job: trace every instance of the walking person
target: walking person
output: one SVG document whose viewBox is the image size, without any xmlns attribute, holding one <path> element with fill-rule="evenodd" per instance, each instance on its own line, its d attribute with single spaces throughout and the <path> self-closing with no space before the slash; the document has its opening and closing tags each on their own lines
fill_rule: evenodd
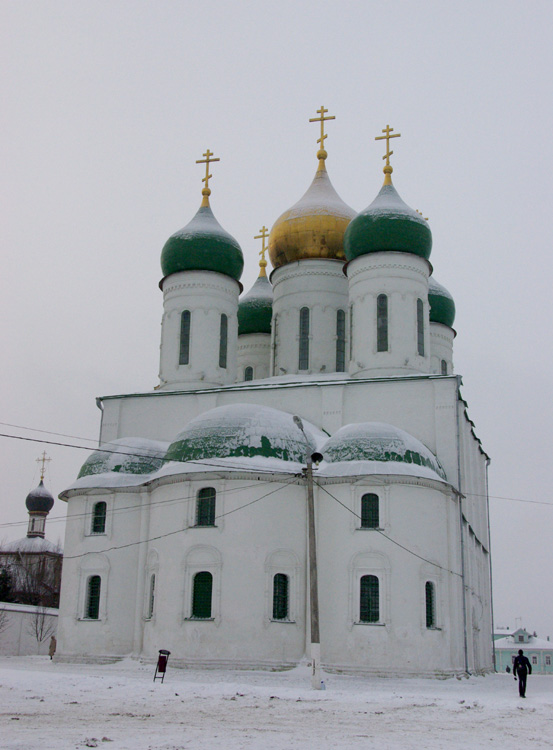
<svg viewBox="0 0 553 750">
<path fill-rule="evenodd" d="M 525 698 L 527 675 L 532 673 L 532 668 L 528 658 L 524 654 L 523 650 L 520 649 L 517 656 L 514 661 L 513 666 L 514 680 L 518 677 L 519 683 L 519 697 Z"/>
</svg>

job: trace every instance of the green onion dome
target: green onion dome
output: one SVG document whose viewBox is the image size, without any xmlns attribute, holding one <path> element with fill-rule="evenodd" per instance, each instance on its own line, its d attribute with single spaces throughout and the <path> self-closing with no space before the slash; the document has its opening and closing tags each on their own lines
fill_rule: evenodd
<svg viewBox="0 0 553 750">
<path fill-rule="evenodd" d="M 432 237 L 428 223 L 423 217 L 404 202 L 389 179 L 385 183 L 374 201 L 354 218 L 346 229 L 344 240 L 345 257 L 350 261 L 357 257 L 374 252 L 391 251 L 410 253 L 428 259 L 431 253 Z"/>
<path fill-rule="evenodd" d="M 260 333 L 271 334 L 271 328 L 273 295 L 272 286 L 265 273 L 265 269 L 262 267 L 260 275 L 252 287 L 247 294 L 243 296 L 239 303 L 238 310 L 238 335 L 256 333 Z"/>
<path fill-rule="evenodd" d="M 167 443 L 141 438 L 128 438 L 117 439 L 103 444 L 87 458 L 78 475 L 78 479 L 88 476 L 100 474 L 114 473 L 139 475 L 152 473 L 160 469 L 164 462 L 164 458 L 167 447 Z"/>
<path fill-rule="evenodd" d="M 204 461 L 219 465 L 221 459 L 241 459 L 241 464 L 246 459 L 255 459 L 256 466 L 270 468 L 267 460 L 277 459 L 287 462 L 304 463 L 307 451 L 316 451 L 316 441 L 322 437 L 317 430 L 304 422 L 304 426 L 310 443 L 308 447 L 302 433 L 294 422 L 291 414 L 269 407 L 243 403 L 214 408 L 190 421 L 169 447 L 166 457 L 167 461 L 187 462 L 192 461 Z"/>
<path fill-rule="evenodd" d="M 429 282 L 428 298 L 430 306 L 430 322 L 439 323 L 447 326 L 452 327 L 455 319 L 455 303 L 450 293 L 430 275 Z"/>
<path fill-rule="evenodd" d="M 176 272 L 193 270 L 212 271 L 221 273 L 239 281 L 243 270 L 244 262 L 242 251 L 237 241 L 219 225 L 206 197 L 198 211 L 189 223 L 182 229 L 172 235 L 164 245 L 161 256 L 161 265 L 164 278 Z"/>
<path fill-rule="evenodd" d="M 26 496 L 26 507 L 29 512 L 45 513 L 49 513 L 54 504 L 54 498 L 44 486 L 42 478 L 39 485 Z"/>
<path fill-rule="evenodd" d="M 338 430 L 325 444 L 322 449 L 323 458 L 328 464 L 356 462 L 373 462 L 395 464 L 386 468 L 386 473 L 414 475 L 424 475 L 430 477 L 432 473 L 439 479 L 446 480 L 446 475 L 436 456 L 420 441 L 405 431 L 389 424 L 376 422 L 367 422 L 347 425 Z M 366 468 L 359 468 L 359 472 L 375 473 Z M 422 471 L 414 468 L 422 466 Z"/>
</svg>

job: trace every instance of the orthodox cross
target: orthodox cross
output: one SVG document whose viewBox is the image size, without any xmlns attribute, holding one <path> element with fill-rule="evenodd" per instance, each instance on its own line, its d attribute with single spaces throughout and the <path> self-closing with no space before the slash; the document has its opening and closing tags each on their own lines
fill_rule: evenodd
<svg viewBox="0 0 553 750">
<path fill-rule="evenodd" d="M 207 151 L 202 155 L 206 158 L 201 160 L 196 160 L 196 164 L 206 164 L 206 174 L 202 181 L 206 184 L 202 192 L 203 195 L 210 195 L 209 183 L 209 179 L 213 176 L 209 172 L 209 167 L 210 163 L 221 161 L 217 158 L 212 159 L 213 153 L 208 148 Z M 203 192 L 208 190 L 209 192 Z"/>
<path fill-rule="evenodd" d="M 264 226 L 259 230 L 260 234 L 254 237 L 254 239 L 262 239 L 262 250 L 258 253 L 261 257 L 259 264 L 262 271 L 261 275 L 265 275 L 265 267 L 267 266 L 267 262 L 265 258 L 265 254 L 267 250 L 265 243 L 266 238 L 268 235 L 268 229 Z"/>
<path fill-rule="evenodd" d="M 375 140 L 386 140 L 386 145 L 387 149 L 386 154 L 381 158 L 386 159 L 386 166 L 389 167 L 390 165 L 389 158 L 393 153 L 393 151 L 390 151 L 390 138 L 400 137 L 402 135 L 396 133 L 391 135 L 394 129 L 387 125 L 385 129 L 382 129 L 382 133 L 386 135 L 375 137 Z"/>
<path fill-rule="evenodd" d="M 36 462 L 42 464 L 41 469 L 41 475 L 40 480 L 42 481 L 44 480 L 45 470 L 45 465 L 46 463 L 51 461 L 53 459 L 48 458 L 45 451 L 44 451 L 41 458 L 36 458 Z"/>
<path fill-rule="evenodd" d="M 324 140 L 328 137 L 324 132 L 324 122 L 330 120 L 334 120 L 336 116 L 331 116 L 325 117 L 325 115 L 329 110 L 322 105 L 321 104 L 321 108 L 316 112 L 321 116 L 316 118 L 310 118 L 309 122 L 320 122 L 321 126 L 321 137 L 317 141 L 320 145 L 320 151 L 318 155 L 320 159 L 321 158 L 326 158 L 326 151 L 324 157 L 320 154 L 324 151 Z"/>
</svg>

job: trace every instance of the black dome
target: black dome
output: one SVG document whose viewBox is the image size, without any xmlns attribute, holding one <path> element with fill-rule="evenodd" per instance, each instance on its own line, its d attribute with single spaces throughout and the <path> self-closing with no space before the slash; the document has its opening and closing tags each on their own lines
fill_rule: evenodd
<svg viewBox="0 0 553 750">
<path fill-rule="evenodd" d="M 26 502 L 26 506 L 29 512 L 35 512 L 48 513 L 52 508 L 54 504 L 54 499 L 53 497 L 44 486 L 42 479 L 38 486 L 27 495 Z"/>
</svg>

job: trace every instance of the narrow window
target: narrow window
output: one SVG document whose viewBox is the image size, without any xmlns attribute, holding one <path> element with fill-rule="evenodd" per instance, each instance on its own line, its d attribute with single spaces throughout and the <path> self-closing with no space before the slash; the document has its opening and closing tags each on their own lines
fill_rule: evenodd
<svg viewBox="0 0 553 750">
<path fill-rule="evenodd" d="M 447 364 L 446 360 L 441 359 L 441 375 L 447 375 Z"/>
<path fill-rule="evenodd" d="M 519 635 L 518 637 L 518 641 L 523 643 L 524 641 L 524 637 L 523 635 Z"/>
<path fill-rule="evenodd" d="M 346 331 L 345 314 L 344 310 L 337 310 L 336 325 L 336 372 L 345 372 L 345 337 Z"/>
<path fill-rule="evenodd" d="M 154 610 L 155 592 L 155 574 L 152 574 L 150 578 L 150 583 L 148 605 L 148 609 L 147 618 L 150 619 L 152 618 Z"/>
<path fill-rule="evenodd" d="M 350 362 L 353 358 L 353 305 L 350 305 L 349 312 L 349 356 Z"/>
<path fill-rule="evenodd" d="M 552 665 L 551 664 L 551 657 L 550 655 L 546 655 L 545 658 L 545 664 L 548 666 Z"/>
<path fill-rule="evenodd" d="M 533 655 L 532 658 L 532 665 L 537 665 L 538 659 L 537 661 L 537 656 Z"/>
<path fill-rule="evenodd" d="M 105 501 L 96 502 L 93 508 L 92 520 L 91 533 L 96 534 L 101 534 L 105 533 L 107 505 Z"/>
<path fill-rule="evenodd" d="M 426 628 L 436 628 L 435 588 L 434 583 L 427 581 L 425 585 L 425 600 L 426 622 Z"/>
<path fill-rule="evenodd" d="M 210 619 L 212 607 L 212 592 L 213 578 L 211 573 L 204 571 L 195 574 L 193 581 L 192 612 L 191 617 L 201 619 Z"/>
<path fill-rule="evenodd" d="M 379 352 L 388 351 L 388 297 L 384 293 L 377 296 L 377 351 Z"/>
<path fill-rule="evenodd" d="M 254 372 L 253 371 L 253 367 L 249 366 L 245 368 L 244 373 L 244 381 L 252 381 Z"/>
<path fill-rule="evenodd" d="M 287 575 L 278 572 L 273 579 L 273 611 L 272 620 L 287 620 L 289 612 L 288 598 L 289 586 L 289 580 Z"/>
<path fill-rule="evenodd" d="M 87 589 L 86 607 L 85 614 L 85 618 L 95 620 L 99 619 L 100 592 L 101 590 L 101 576 L 95 575 L 88 578 Z"/>
<path fill-rule="evenodd" d="M 199 490 L 197 495 L 196 518 L 196 526 L 215 526 L 215 516 L 216 492 L 214 488 L 208 487 Z"/>
<path fill-rule="evenodd" d="M 273 333 L 273 349 L 272 353 L 273 359 L 273 375 L 277 375 L 277 357 L 278 335 L 278 314 L 274 314 L 272 323 Z"/>
<path fill-rule="evenodd" d="M 307 370 L 309 366 L 309 310 L 306 306 L 300 309 L 299 334 L 299 370 Z"/>
<path fill-rule="evenodd" d="M 417 351 L 420 356 L 424 356 L 424 316 L 423 303 L 421 299 L 417 299 Z"/>
<path fill-rule="evenodd" d="M 189 310 L 184 310 L 181 314 L 180 344 L 179 361 L 179 365 L 184 365 L 189 364 L 190 338 L 191 314 Z"/>
<path fill-rule="evenodd" d="M 369 493 L 363 495 L 361 499 L 361 528 L 379 528 L 379 497 L 375 494 Z"/>
<path fill-rule="evenodd" d="M 375 623 L 379 621 L 379 579 L 373 575 L 363 575 L 360 580 L 360 622 Z"/>
<path fill-rule="evenodd" d="M 227 353 L 228 331 L 228 318 L 226 314 L 222 314 L 220 321 L 220 339 L 219 362 L 219 367 L 225 369 L 227 366 Z"/>
</svg>

